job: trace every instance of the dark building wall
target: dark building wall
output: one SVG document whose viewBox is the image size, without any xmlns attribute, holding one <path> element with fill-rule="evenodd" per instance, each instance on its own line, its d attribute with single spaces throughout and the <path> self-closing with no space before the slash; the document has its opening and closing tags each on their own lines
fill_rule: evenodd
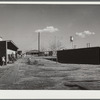
<svg viewBox="0 0 100 100">
<path fill-rule="evenodd" d="M 58 62 L 63 63 L 67 63 L 82 64 L 100 64 L 100 59 L 99 58 L 100 56 L 99 51 L 100 53 L 100 48 L 98 47 L 93 47 L 91 48 L 74 49 L 66 50 L 58 51 L 57 54 Z"/>
<path fill-rule="evenodd" d="M 7 41 L 7 48 L 14 51 L 17 51 L 18 49 L 11 41 Z"/>
<path fill-rule="evenodd" d="M 5 56 L 5 61 L 6 59 L 6 41 L 0 41 L 0 58 L 4 56 Z M 5 63 L 6 65 L 6 62 Z"/>
</svg>

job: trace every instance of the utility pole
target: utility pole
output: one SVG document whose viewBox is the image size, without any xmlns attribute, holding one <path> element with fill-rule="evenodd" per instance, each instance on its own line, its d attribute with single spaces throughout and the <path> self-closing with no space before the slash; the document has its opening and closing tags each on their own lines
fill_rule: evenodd
<svg viewBox="0 0 100 100">
<path fill-rule="evenodd" d="M 58 61 L 57 54 L 57 37 L 55 35 L 55 45 L 56 49 L 55 47 L 56 59 L 56 65 Z"/>
<path fill-rule="evenodd" d="M 76 45 L 74 45 L 74 49 L 76 49 Z"/>
<path fill-rule="evenodd" d="M 87 43 L 87 48 L 88 48 L 92 45 L 90 43 Z"/>
<path fill-rule="evenodd" d="M 38 56 L 40 52 L 40 32 L 38 32 Z"/>
</svg>

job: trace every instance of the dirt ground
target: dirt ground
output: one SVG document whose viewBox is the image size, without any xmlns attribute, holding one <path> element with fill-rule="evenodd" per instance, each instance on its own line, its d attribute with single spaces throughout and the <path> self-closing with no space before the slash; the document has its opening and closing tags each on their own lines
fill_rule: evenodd
<svg viewBox="0 0 100 100">
<path fill-rule="evenodd" d="M 47 60 L 42 57 L 27 56 L 22 58 L 21 58 L 17 60 L 14 64 L 9 64 L 6 66 L 0 66 L 0 89 L 3 90 L 100 90 L 100 65 L 94 65 L 76 64 L 63 64 L 48 60 Z M 29 61 L 28 58 L 31 58 Z"/>
</svg>

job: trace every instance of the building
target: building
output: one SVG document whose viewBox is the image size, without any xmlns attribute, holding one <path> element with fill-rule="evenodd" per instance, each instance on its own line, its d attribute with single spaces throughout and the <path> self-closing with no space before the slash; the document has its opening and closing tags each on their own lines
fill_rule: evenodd
<svg viewBox="0 0 100 100">
<path fill-rule="evenodd" d="M 44 52 L 41 52 L 37 50 L 29 50 L 31 51 L 27 51 L 26 54 L 26 55 L 30 55 L 39 56 L 43 56 L 44 54 Z"/>
<path fill-rule="evenodd" d="M 10 59 L 12 55 L 16 60 L 17 56 L 17 52 L 18 48 L 14 43 L 13 41 L 9 40 L 3 40 L 1 41 L 0 42 L 0 57 L 5 57 L 5 66 L 7 63 L 8 62 L 12 59 Z"/>
<path fill-rule="evenodd" d="M 57 58 L 58 62 L 63 63 L 68 63 L 72 64 L 70 63 L 77 64 L 100 64 L 100 47 L 92 47 L 88 48 L 84 48 L 74 49 L 63 50 L 57 51 Z"/>
<path fill-rule="evenodd" d="M 21 58 L 23 55 L 22 51 L 20 50 L 18 50 L 17 53 L 17 58 Z"/>
<path fill-rule="evenodd" d="M 44 51 L 44 56 L 52 56 L 53 55 L 53 51 Z"/>
<path fill-rule="evenodd" d="M 27 51 L 26 54 L 27 55 L 38 55 L 39 54 L 38 50 L 29 50 L 31 51 Z"/>
<path fill-rule="evenodd" d="M 22 55 L 22 51 L 20 50 L 17 51 L 18 55 Z"/>
</svg>

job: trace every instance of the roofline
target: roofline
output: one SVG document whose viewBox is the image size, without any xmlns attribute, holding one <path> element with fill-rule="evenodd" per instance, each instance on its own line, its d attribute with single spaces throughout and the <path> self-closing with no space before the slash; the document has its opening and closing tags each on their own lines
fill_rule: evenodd
<svg viewBox="0 0 100 100">
<path fill-rule="evenodd" d="M 7 40 L 7 42 L 12 42 L 17 48 L 18 49 L 19 49 L 15 43 L 11 40 Z"/>
<path fill-rule="evenodd" d="M 1 40 L 3 41 L 10 42 L 15 45 L 17 49 L 19 49 L 15 43 L 11 40 Z M 0 42 L 1 42 L 1 41 L 0 40 Z"/>
<path fill-rule="evenodd" d="M 59 51 L 70 50 L 77 50 L 84 49 L 95 48 L 100 48 L 100 46 L 96 46 L 94 47 L 90 47 L 78 48 L 69 49 L 57 50 Z"/>
</svg>

